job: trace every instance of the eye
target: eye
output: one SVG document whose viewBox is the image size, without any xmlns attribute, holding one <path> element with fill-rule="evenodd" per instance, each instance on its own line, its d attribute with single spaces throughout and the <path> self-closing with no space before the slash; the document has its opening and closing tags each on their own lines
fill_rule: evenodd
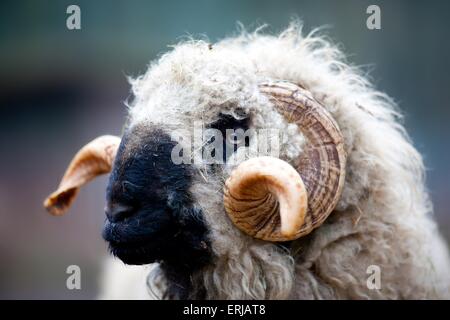
<svg viewBox="0 0 450 320">
<path fill-rule="evenodd" d="M 237 119 L 230 115 L 228 115 L 222 114 L 218 120 L 210 125 L 210 128 L 216 129 L 221 131 L 222 135 L 225 140 L 226 136 L 227 130 L 231 130 L 235 131 L 239 129 L 245 131 L 249 129 L 249 119 L 248 117 L 240 119 Z"/>
<path fill-rule="evenodd" d="M 239 134 L 235 131 L 232 132 L 225 135 L 227 136 L 225 138 L 227 143 L 231 145 L 236 144 L 234 145 L 239 145 L 243 143 L 245 138 L 245 137 Z"/>
<path fill-rule="evenodd" d="M 223 161 L 226 162 L 231 155 L 230 152 L 226 152 L 230 149 L 226 146 L 235 146 L 231 149 L 235 152 L 240 146 L 249 146 L 249 137 L 243 134 L 249 129 L 250 118 L 237 119 L 230 115 L 222 114 L 217 121 L 210 125 L 210 128 L 219 130 L 221 132 L 223 139 Z"/>
</svg>

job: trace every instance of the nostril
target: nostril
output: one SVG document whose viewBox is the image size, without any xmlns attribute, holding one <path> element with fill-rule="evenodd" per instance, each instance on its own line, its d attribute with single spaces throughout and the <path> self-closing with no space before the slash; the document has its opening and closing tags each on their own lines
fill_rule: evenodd
<svg viewBox="0 0 450 320">
<path fill-rule="evenodd" d="M 133 207 L 125 205 L 120 204 L 116 204 L 109 207 L 109 205 L 105 210 L 105 212 L 107 217 L 110 222 L 119 222 L 133 215 L 135 211 Z"/>
</svg>

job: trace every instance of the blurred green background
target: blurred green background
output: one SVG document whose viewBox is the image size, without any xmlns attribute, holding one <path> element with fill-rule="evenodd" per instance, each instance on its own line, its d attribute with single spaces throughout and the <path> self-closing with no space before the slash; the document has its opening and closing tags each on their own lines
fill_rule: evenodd
<svg viewBox="0 0 450 320">
<path fill-rule="evenodd" d="M 450 43 L 450 1 L 327 1 L 260 1 L 220 1 L 216 0 L 188 1 L 33 1 L 0 1 L 0 293 L 0 298 L 57 298 L 74 299 L 95 298 L 101 262 L 108 252 L 100 234 L 104 218 L 103 210 L 106 176 L 84 188 L 69 215 L 58 218 L 50 217 L 42 208 L 42 200 L 56 185 L 75 151 L 92 138 L 105 133 L 119 134 L 126 114 L 124 102 L 130 95 L 126 77 L 144 72 L 149 62 L 186 35 L 206 36 L 213 42 L 236 33 L 238 20 L 250 29 L 267 22 L 270 32 L 281 31 L 295 15 L 303 20 L 306 32 L 317 26 L 328 25 L 327 33 L 338 42 L 354 64 L 366 66 L 379 89 L 394 97 L 406 115 L 405 124 L 417 147 L 424 156 L 428 172 L 427 182 L 435 207 L 435 214 L 444 235 L 450 240 L 450 165 Z M 72 264 L 80 265 L 82 272 L 82 290 L 66 290 L 66 267 Z M 66 7 L 71 4 L 80 5 L 82 30 L 70 31 L 66 28 Z M 367 30 L 366 25 L 366 9 L 372 3 L 381 7 L 381 30 Z"/>
</svg>

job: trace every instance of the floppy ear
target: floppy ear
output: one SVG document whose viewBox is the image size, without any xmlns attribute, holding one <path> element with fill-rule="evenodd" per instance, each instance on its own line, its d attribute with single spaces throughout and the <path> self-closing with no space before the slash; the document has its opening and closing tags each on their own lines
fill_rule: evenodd
<svg viewBox="0 0 450 320">
<path fill-rule="evenodd" d="M 62 215 L 68 210 L 75 199 L 78 192 L 81 187 L 99 175 L 110 172 L 120 143 L 120 138 L 115 136 L 105 135 L 97 138 L 87 144 L 81 149 L 77 153 L 72 160 L 63 177 L 57 190 L 47 197 L 44 202 L 44 206 L 51 215 Z"/>
</svg>

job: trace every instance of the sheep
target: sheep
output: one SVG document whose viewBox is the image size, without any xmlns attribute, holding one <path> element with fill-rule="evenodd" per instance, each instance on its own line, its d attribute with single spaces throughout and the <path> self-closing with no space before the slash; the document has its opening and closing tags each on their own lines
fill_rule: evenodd
<svg viewBox="0 0 450 320">
<path fill-rule="evenodd" d="M 238 35 L 211 44 L 203 40 L 184 40 L 151 64 L 146 73 L 130 81 L 134 99 L 128 106 L 128 116 L 122 137 L 100 137 L 81 149 L 70 165 L 57 191 L 46 200 L 45 205 L 51 213 L 58 215 L 67 211 L 81 186 L 99 174 L 111 172 L 107 189 L 106 221 L 102 236 L 109 242 L 111 253 L 127 264 L 143 266 L 130 268 L 110 259 L 104 281 L 103 298 L 226 299 L 429 299 L 449 297 L 449 260 L 447 248 L 432 217 L 432 207 L 424 184 L 424 168 L 420 154 L 415 150 L 401 122 L 401 116 L 394 101 L 385 94 L 376 90 L 361 70 L 348 64 L 343 53 L 318 31 L 303 35 L 301 22 L 295 22 L 278 35 L 269 35 L 260 30 L 250 33 L 243 31 Z M 277 157 L 266 155 L 249 156 L 248 150 L 256 143 L 251 139 L 225 156 L 222 163 L 208 164 L 202 156 L 209 140 L 196 147 L 191 146 L 191 132 L 196 122 L 200 122 L 202 128 L 255 130 L 271 128 L 281 132 Z M 381 282 L 375 289 L 367 283 L 373 266 L 380 272 Z M 190 162 L 173 163 L 173 151 L 180 146 Z"/>
</svg>

